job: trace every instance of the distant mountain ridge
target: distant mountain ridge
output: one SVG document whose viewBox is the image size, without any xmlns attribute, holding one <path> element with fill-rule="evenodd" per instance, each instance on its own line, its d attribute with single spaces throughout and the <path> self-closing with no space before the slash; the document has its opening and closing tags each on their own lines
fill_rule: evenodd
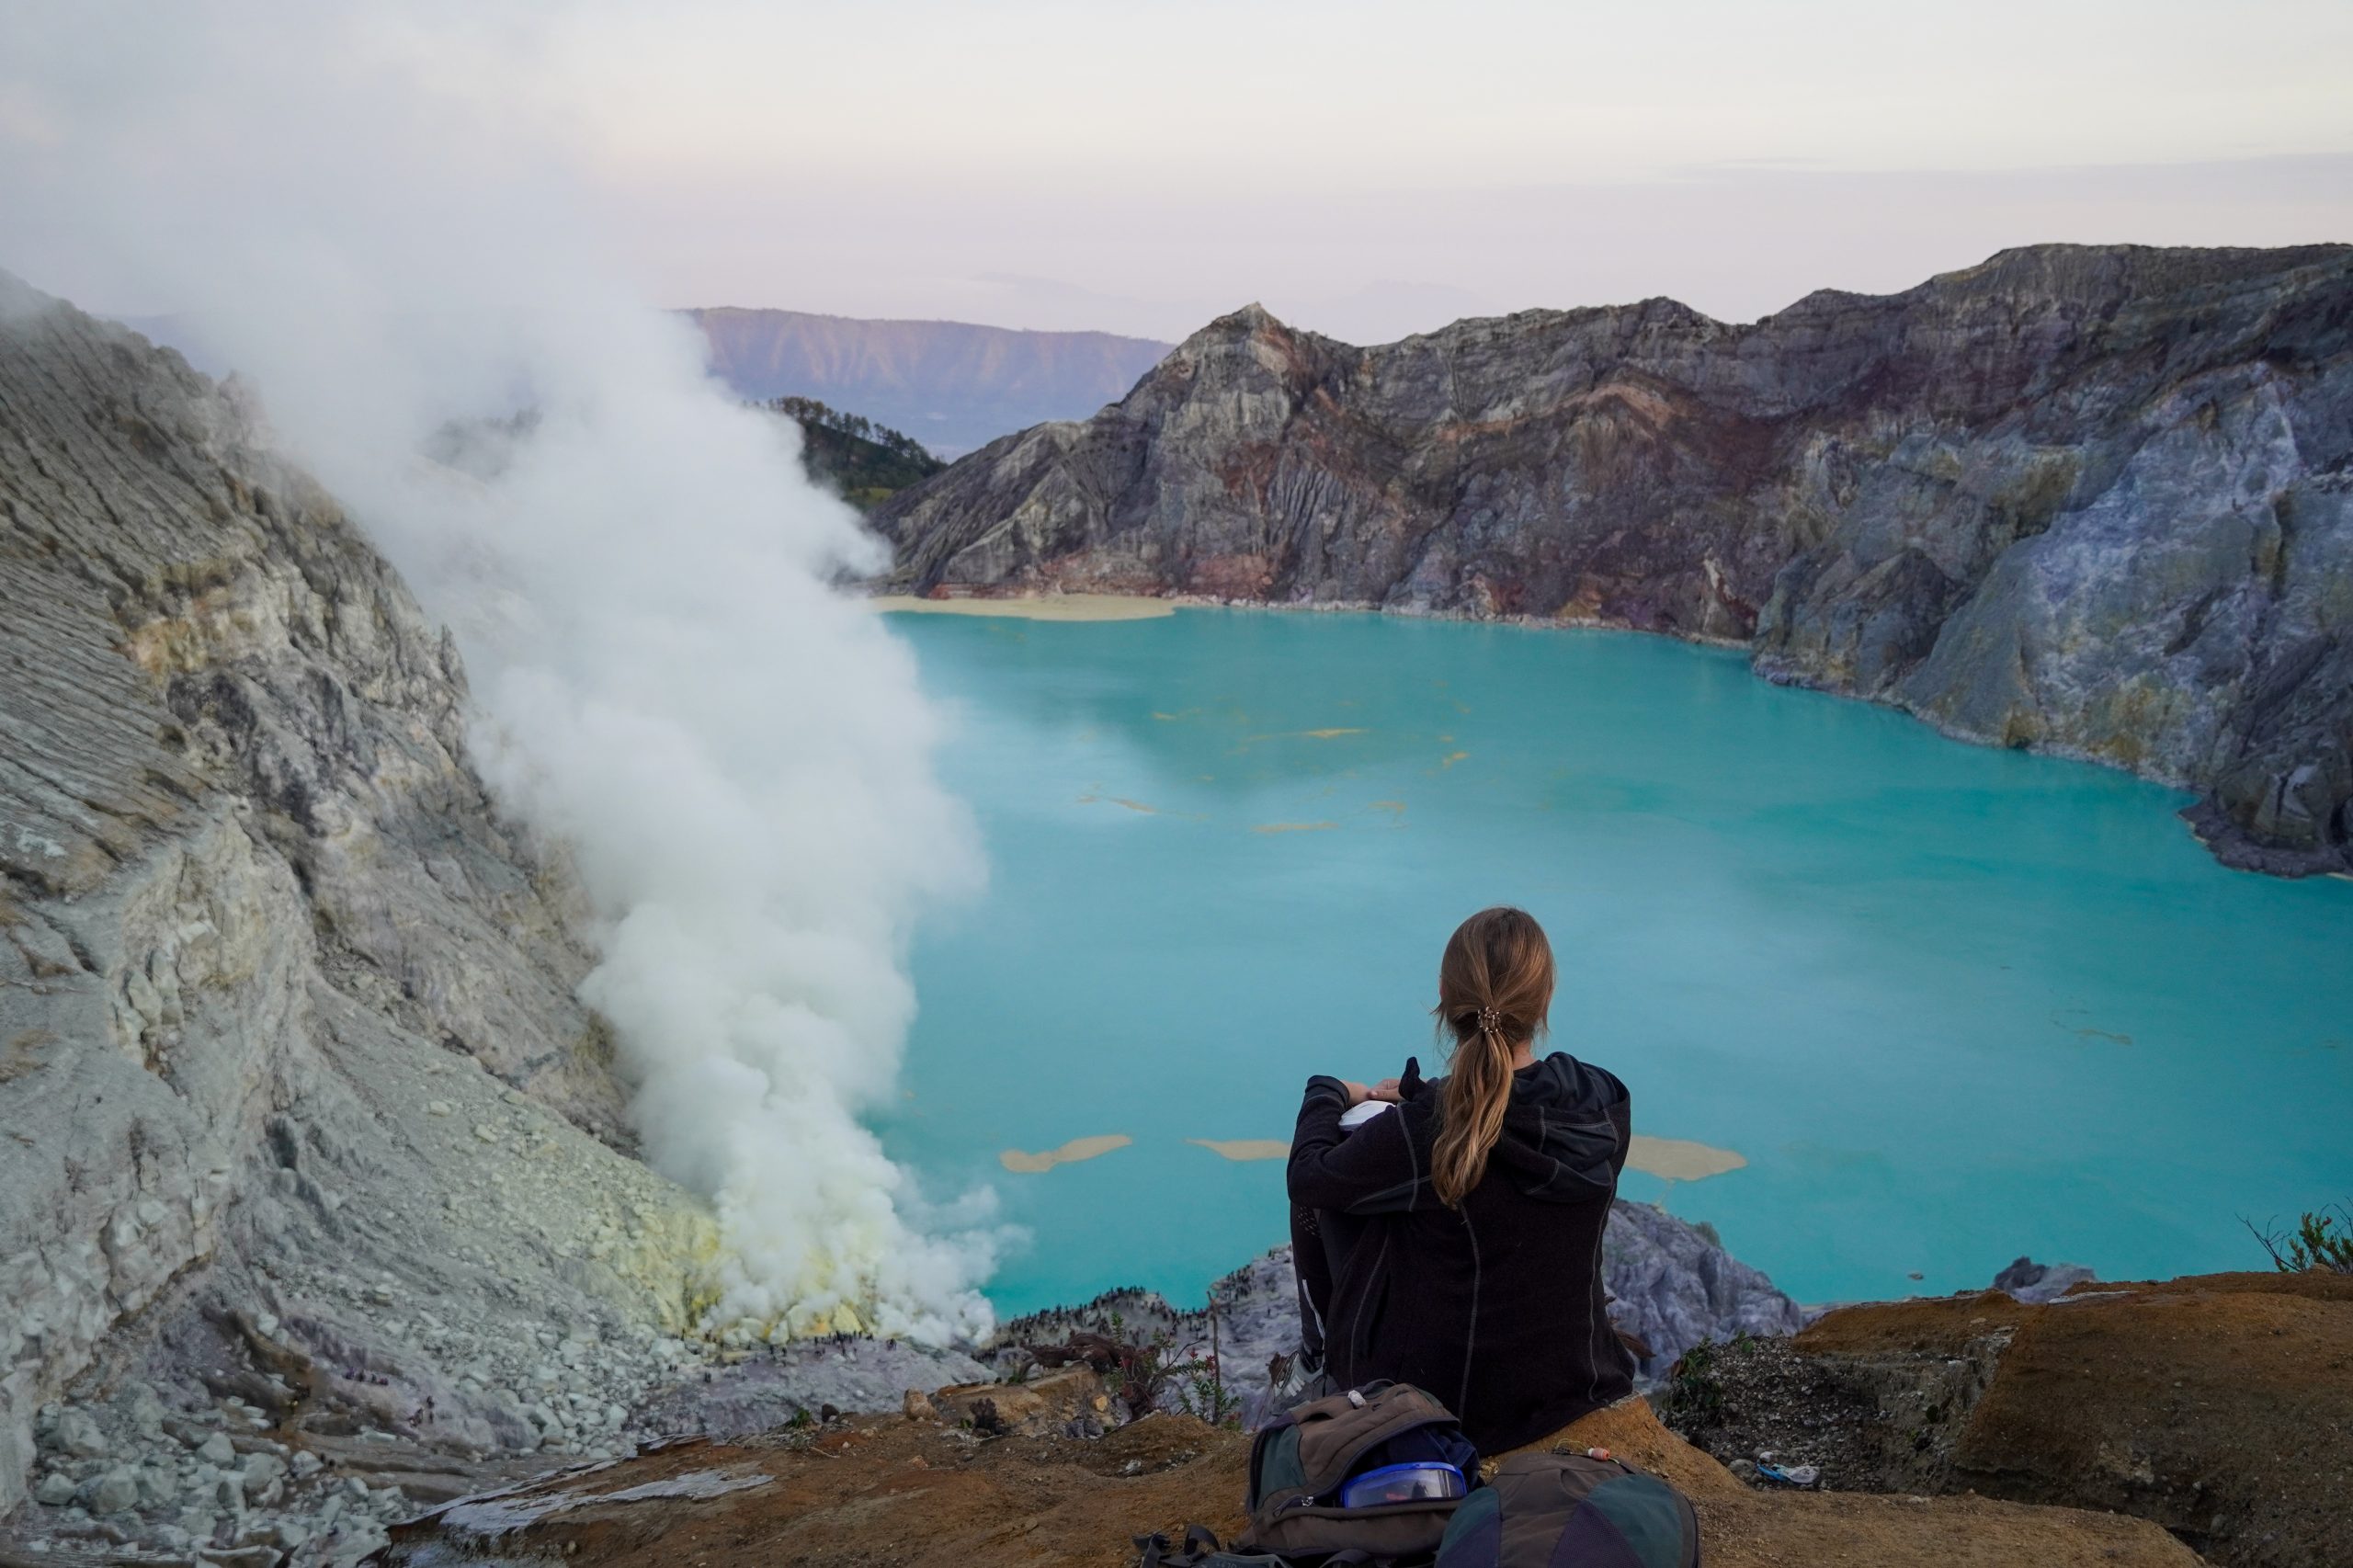
<svg viewBox="0 0 2353 1568">
<path fill-rule="evenodd" d="M 2268 250 L 2045 245 L 2012 251 L 1887 297 L 1821 291 L 1751 325 L 1717 322 L 1670 300 L 1469 321 L 1389 345 L 1362 348 L 1290 327 L 1255 305 L 1209 324 L 1101 414 L 1000 439 L 885 504 L 873 521 L 899 551 L 895 581 L 913 591 L 1102 590 L 1615 625 L 1748 645 L 1758 674 L 1893 703 L 1960 737 L 2096 758 L 2206 794 L 2193 820 L 2227 860 L 2275 871 L 2353 871 L 2353 245 Z"/>
<path fill-rule="evenodd" d="M 707 337 L 711 373 L 747 402 L 767 403 L 785 396 L 816 400 L 904 432 L 944 459 L 960 456 L 1002 436 L 1049 421 L 1085 418 L 1125 395 L 1174 346 L 1093 331 L 1029 331 L 946 321 L 860 319 L 785 310 L 724 307 L 682 311 Z M 116 318 L 154 342 L 179 350 L 195 369 L 218 379 L 236 368 L 210 347 L 181 316 L 153 313 Z"/>
<path fill-rule="evenodd" d="M 722 307 L 686 311 L 710 342 L 711 371 L 750 402 L 791 396 L 818 399 L 906 432 L 933 451 L 952 457 L 1037 423 L 1085 417 L 1124 396 L 1171 349 L 1168 344 L 1104 333 L 1029 331 L 943 321 L 869 320 L 781 310 Z"/>
</svg>

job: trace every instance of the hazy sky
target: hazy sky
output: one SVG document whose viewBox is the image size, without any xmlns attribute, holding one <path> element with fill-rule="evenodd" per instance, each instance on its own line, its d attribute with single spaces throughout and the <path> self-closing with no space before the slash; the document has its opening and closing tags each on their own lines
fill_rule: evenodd
<svg viewBox="0 0 2353 1568">
<path fill-rule="evenodd" d="M 1364 341 L 1395 336 L 1461 315 L 1671 294 L 1729 319 L 1764 314 L 1815 287 L 1896 290 L 2012 244 L 2048 240 L 2268 244 L 2353 238 L 2353 6 L 2343 0 L 1922 5 L 1813 0 L 1586 5 L 1255 3 L 756 4 L 599 2 L 567 6 L 395 4 L 355 9 L 347 46 L 417 85 L 450 115 L 540 158 L 656 301 L 1108 329 L 1172 338 L 1252 298 L 1300 324 Z M 0 262 L 101 309 L 165 310 L 58 236 L 0 232 Z M 0 62 L 0 154 L 40 157 L 54 84 Z"/>
</svg>

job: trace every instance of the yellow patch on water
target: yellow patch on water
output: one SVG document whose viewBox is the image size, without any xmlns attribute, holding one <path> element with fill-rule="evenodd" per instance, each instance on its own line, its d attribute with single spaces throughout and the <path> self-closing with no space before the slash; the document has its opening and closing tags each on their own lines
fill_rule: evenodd
<svg viewBox="0 0 2353 1568">
<path fill-rule="evenodd" d="M 1406 811 L 1406 801 L 1392 800 L 1383 800 L 1369 802 L 1369 809 L 1390 812 L 1401 814 Z"/>
<path fill-rule="evenodd" d="M 1744 1167 L 1749 1163 L 1737 1152 L 1717 1148 L 1695 1142 L 1633 1134 L 1627 1163 L 1630 1168 L 1670 1180 L 1698 1180 Z"/>
<path fill-rule="evenodd" d="M 1255 824 L 1250 831 L 1259 834 L 1275 834 L 1320 831 L 1335 829 L 1338 824 L 1330 821 L 1295 823 L 1286 822 Z"/>
<path fill-rule="evenodd" d="M 2129 1046 L 2134 1043 L 2133 1037 L 2127 1033 L 2115 1032 L 2091 1028 L 2080 1028 L 2074 1030 L 2078 1038 L 2105 1040 L 2113 1043 Z"/>
<path fill-rule="evenodd" d="M 983 598 L 972 597 L 934 599 L 904 595 L 875 596 L 869 602 L 880 611 L 994 617 L 1060 622 L 1131 620 L 1165 618 L 1176 613 L 1176 606 L 1165 599 L 1103 594 L 1063 594 L 1023 597 Z"/>
<path fill-rule="evenodd" d="M 1441 767 L 1449 768 L 1459 761 L 1466 759 L 1469 754 L 1465 751 L 1457 751 L 1449 754 L 1441 759 Z"/>
<path fill-rule="evenodd" d="M 1127 798 L 1100 796 L 1093 792 L 1077 797 L 1077 803 L 1110 803 L 1142 814 L 1162 814 L 1160 808 Z"/>
<path fill-rule="evenodd" d="M 1006 1171 L 1023 1174 L 1036 1174 L 1049 1170 L 1059 1165 L 1087 1161 L 1132 1143 L 1132 1138 L 1122 1134 L 1105 1134 L 1073 1139 L 1055 1149 L 1034 1153 L 1016 1149 L 1004 1150 L 999 1156 L 1000 1163 Z"/>
<path fill-rule="evenodd" d="M 1365 733 L 1366 730 L 1360 727 L 1327 727 L 1306 730 L 1301 733 L 1307 738 L 1328 739 Z"/>
<path fill-rule="evenodd" d="M 1186 1142 L 1210 1150 L 1229 1161 L 1242 1162 L 1283 1159 L 1288 1157 L 1290 1146 L 1287 1141 L 1261 1139 L 1229 1140 L 1224 1141 L 1192 1138 Z"/>
</svg>

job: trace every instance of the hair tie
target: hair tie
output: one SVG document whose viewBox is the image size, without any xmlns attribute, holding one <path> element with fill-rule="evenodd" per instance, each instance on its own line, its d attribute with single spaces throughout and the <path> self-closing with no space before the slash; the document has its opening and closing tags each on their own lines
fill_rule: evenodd
<svg viewBox="0 0 2353 1568">
<path fill-rule="evenodd" d="M 1496 1008 L 1491 1006 L 1483 1006 L 1477 1012 L 1477 1027 L 1482 1033 L 1495 1034 L 1500 1032 L 1501 1017 Z"/>
</svg>

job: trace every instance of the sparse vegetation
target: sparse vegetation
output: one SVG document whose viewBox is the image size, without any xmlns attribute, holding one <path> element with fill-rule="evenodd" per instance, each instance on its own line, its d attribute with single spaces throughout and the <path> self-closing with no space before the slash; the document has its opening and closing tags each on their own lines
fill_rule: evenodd
<svg viewBox="0 0 2353 1568">
<path fill-rule="evenodd" d="M 1178 1403 L 1185 1412 L 1213 1426 L 1239 1426 L 1241 1399 L 1228 1391 L 1222 1381 L 1217 1316 L 1213 1307 L 1209 1315 L 1212 1345 L 1207 1357 L 1190 1353 L 1183 1364 L 1177 1392 Z"/>
<path fill-rule="evenodd" d="M 1724 1410 L 1724 1392 L 1716 1365 L 1718 1347 L 1712 1341 L 1702 1341 L 1688 1349 L 1671 1367 L 1660 1413 L 1662 1420 L 1677 1429 L 1720 1423 Z"/>
<path fill-rule="evenodd" d="M 813 477 L 834 486 L 855 506 L 870 509 L 896 492 L 939 472 L 947 465 L 911 437 L 861 416 L 836 410 L 815 399 L 782 396 L 759 405 L 795 420 L 803 432 L 803 461 Z"/>
<path fill-rule="evenodd" d="M 1104 1378 L 1132 1420 L 1154 1411 L 1173 1392 L 1177 1409 L 1213 1426 L 1238 1426 L 1243 1401 L 1223 1381 L 1215 1316 L 1211 1321 L 1211 1344 L 1206 1353 L 1199 1343 L 1177 1344 L 1169 1331 L 1161 1328 L 1145 1336 L 1132 1336 L 1124 1316 L 1114 1310 L 1108 1316 L 1108 1334 L 1076 1332 L 1061 1344 L 1026 1346 L 1036 1365 L 1050 1368 L 1083 1361 Z"/>
<path fill-rule="evenodd" d="M 1113 1365 L 1109 1369 L 1116 1394 L 1127 1407 L 1131 1419 L 1137 1418 L 1156 1408 L 1160 1398 L 1179 1366 L 1179 1356 L 1174 1347 L 1172 1336 L 1163 1329 L 1138 1342 L 1128 1339 L 1123 1316 L 1114 1312 L 1110 1319 Z"/>
<path fill-rule="evenodd" d="M 2340 1203 L 2333 1212 L 2327 1210 L 2302 1213 L 2293 1232 L 2257 1226 L 2250 1220 L 2242 1220 L 2281 1273 L 2300 1273 L 2315 1270 L 2353 1275 L 2353 1205 Z"/>
</svg>

